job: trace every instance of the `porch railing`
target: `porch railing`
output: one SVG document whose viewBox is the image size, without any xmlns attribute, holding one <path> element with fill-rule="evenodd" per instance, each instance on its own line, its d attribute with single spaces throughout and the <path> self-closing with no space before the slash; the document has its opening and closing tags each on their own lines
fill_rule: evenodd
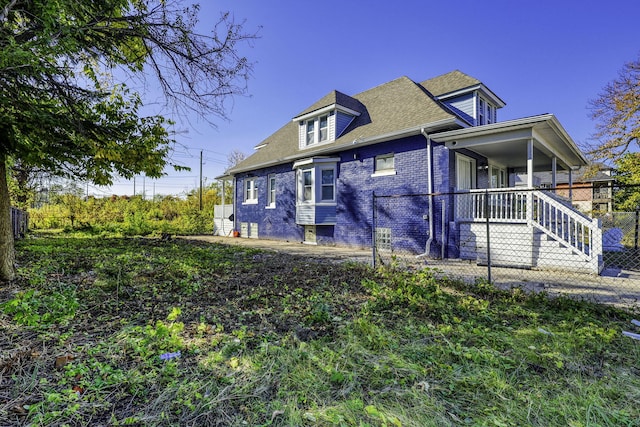
<svg viewBox="0 0 640 427">
<path fill-rule="evenodd" d="M 592 219 L 574 209 L 570 208 L 559 202 L 549 193 L 538 191 L 532 191 L 533 206 L 532 225 L 541 230 L 551 237 L 569 247 L 586 261 L 602 255 L 602 233 L 599 219 Z"/>
<path fill-rule="evenodd" d="M 549 192 L 537 190 L 514 190 L 504 189 L 494 189 L 472 190 L 467 193 L 457 195 L 456 206 L 456 216 L 459 221 L 486 221 L 497 222 L 526 223 L 536 228 L 567 247 L 586 261 L 598 263 L 602 256 L 602 233 L 599 220 L 589 218 L 568 205 L 565 201 Z"/>
<path fill-rule="evenodd" d="M 456 218 L 462 221 L 473 221 L 486 220 L 487 216 L 493 222 L 527 222 L 527 192 L 502 189 L 484 189 L 482 190 L 470 190 L 469 193 L 456 194 Z"/>
</svg>

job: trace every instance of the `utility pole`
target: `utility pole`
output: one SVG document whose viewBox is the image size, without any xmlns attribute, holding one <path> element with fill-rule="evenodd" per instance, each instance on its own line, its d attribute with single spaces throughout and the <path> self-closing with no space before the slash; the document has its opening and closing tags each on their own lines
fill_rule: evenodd
<svg viewBox="0 0 640 427">
<path fill-rule="evenodd" d="M 136 194 L 136 180 L 134 175 L 133 180 L 133 196 L 137 195 Z"/>
<path fill-rule="evenodd" d="M 199 204 L 199 209 L 201 212 L 203 205 L 203 180 L 202 176 L 203 156 L 203 152 L 201 149 L 200 156 L 200 175 Z"/>
<path fill-rule="evenodd" d="M 143 175 L 143 184 L 142 199 L 145 200 L 146 200 L 146 175 Z"/>
</svg>

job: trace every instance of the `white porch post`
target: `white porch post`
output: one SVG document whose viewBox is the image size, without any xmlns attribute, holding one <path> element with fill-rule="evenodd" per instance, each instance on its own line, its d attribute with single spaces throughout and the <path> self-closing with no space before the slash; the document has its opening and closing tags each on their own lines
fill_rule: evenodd
<svg viewBox="0 0 640 427">
<path fill-rule="evenodd" d="M 555 189 L 557 184 L 556 178 L 557 168 L 557 157 L 553 156 L 555 157 L 552 157 L 552 165 L 551 163 L 552 169 L 552 180 L 551 185 L 553 189 L 553 192 L 556 193 Z"/>
<path fill-rule="evenodd" d="M 572 203 L 572 190 L 573 184 L 572 169 L 570 166 L 568 173 L 568 177 L 569 195 L 569 199 Z"/>
<path fill-rule="evenodd" d="M 529 190 L 527 196 L 527 220 L 532 222 L 534 213 L 533 212 L 533 190 L 532 192 L 534 182 L 533 177 L 534 170 L 533 165 L 533 139 L 529 139 L 527 145 L 527 186 Z"/>
<path fill-rule="evenodd" d="M 527 146 L 527 185 L 529 189 L 533 188 L 533 171 L 534 173 L 533 166 L 533 139 L 529 139 Z"/>
</svg>

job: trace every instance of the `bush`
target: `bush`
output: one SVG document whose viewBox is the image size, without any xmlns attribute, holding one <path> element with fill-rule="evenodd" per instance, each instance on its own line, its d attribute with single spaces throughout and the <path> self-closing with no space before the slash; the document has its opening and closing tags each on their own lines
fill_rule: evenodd
<svg viewBox="0 0 640 427">
<path fill-rule="evenodd" d="M 173 234 L 202 234 L 210 232 L 213 226 L 213 208 L 220 200 L 213 185 L 208 191 L 201 211 L 196 192 L 183 199 L 174 196 L 158 197 L 154 200 L 146 200 L 139 196 L 114 196 L 100 199 L 91 197 L 87 200 L 77 196 L 68 194 L 55 198 L 53 203 L 34 209 L 30 209 L 30 228 L 35 230 L 62 229 L 69 231 L 76 231 L 80 230 L 96 234 L 109 233 L 123 236 Z"/>
</svg>

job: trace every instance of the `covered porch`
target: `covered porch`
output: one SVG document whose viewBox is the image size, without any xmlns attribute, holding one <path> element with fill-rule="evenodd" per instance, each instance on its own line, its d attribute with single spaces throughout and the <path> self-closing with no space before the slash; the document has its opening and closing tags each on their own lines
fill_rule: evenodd
<svg viewBox="0 0 640 427">
<path fill-rule="evenodd" d="M 588 163 L 586 159 L 553 115 L 543 115 L 442 133 L 433 138 L 445 145 L 456 157 L 454 174 L 456 193 L 452 201 L 453 213 L 449 220 L 449 231 L 459 243 L 457 254 L 460 258 L 476 260 L 480 263 L 486 263 L 523 268 L 568 268 L 572 270 L 599 274 L 602 264 L 602 235 L 599 222 L 588 217 L 571 207 L 571 202 L 556 195 L 552 192 L 536 188 L 535 172 L 550 172 L 552 177 L 552 190 L 555 186 L 557 172 L 563 170 L 571 172 Z M 517 177 L 525 177 L 521 182 Z"/>
<path fill-rule="evenodd" d="M 446 147 L 455 152 L 471 151 L 485 158 L 487 162 L 479 161 L 476 164 L 477 171 L 487 171 L 488 177 L 486 188 L 518 187 L 535 188 L 535 172 L 552 172 L 552 188 L 555 188 L 557 171 L 564 170 L 568 172 L 570 184 L 572 171 L 588 164 L 587 160 L 556 118 L 550 114 L 531 117 L 445 132 L 434 135 L 433 139 L 445 144 Z M 486 187 L 481 185 L 465 187 L 458 170 L 456 170 L 456 189 L 460 190 Z M 495 176 L 494 170 L 506 169 L 508 179 L 502 180 Z M 526 173 L 526 182 L 517 182 L 516 175 Z"/>
</svg>

